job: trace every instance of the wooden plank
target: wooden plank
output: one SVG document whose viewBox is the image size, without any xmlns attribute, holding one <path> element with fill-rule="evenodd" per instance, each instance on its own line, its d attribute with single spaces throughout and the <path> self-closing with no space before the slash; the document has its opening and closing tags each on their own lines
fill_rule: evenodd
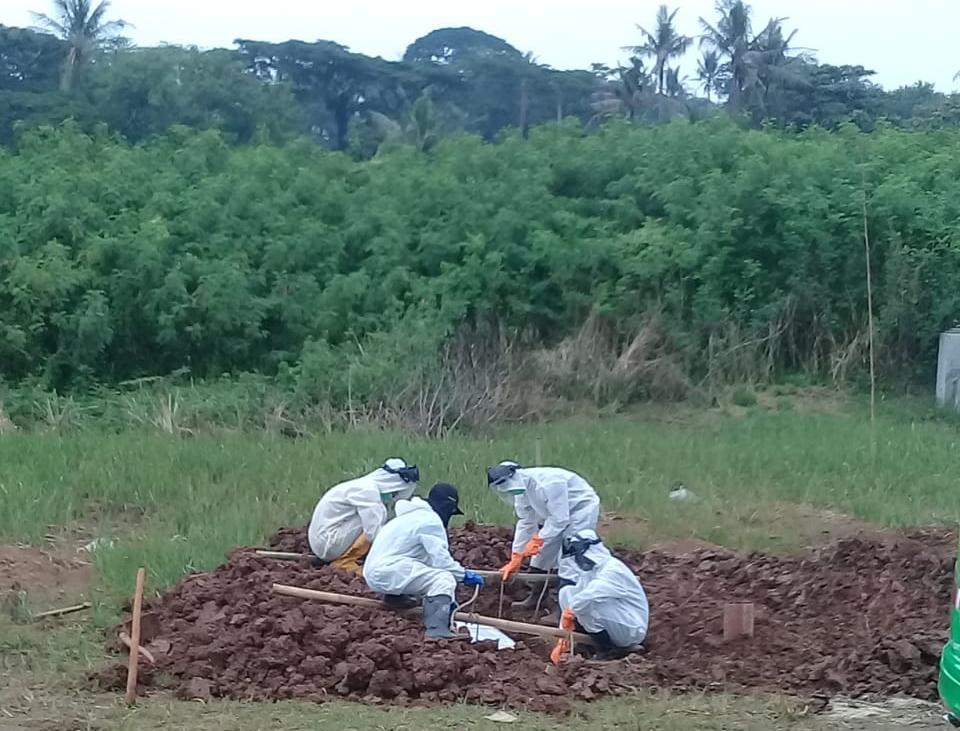
<svg viewBox="0 0 960 731">
<path fill-rule="evenodd" d="M 133 644 L 131 639 L 126 632 L 119 632 L 118 639 L 132 652 L 133 650 Z M 139 649 L 140 654 L 149 662 L 152 664 L 156 663 L 154 656 L 145 648 L 141 646 Z"/>
<path fill-rule="evenodd" d="M 57 617 L 90 609 L 92 605 L 90 602 L 85 602 L 80 604 L 62 608 L 50 610 L 31 615 L 32 620 L 36 621 L 46 618 Z"/>
<path fill-rule="evenodd" d="M 318 561 L 315 556 L 293 552 L 284 552 L 265 550 L 256 550 L 255 555 L 265 558 L 277 560 L 291 561 L 308 560 L 314 562 Z M 545 582 L 551 585 L 556 584 L 560 578 L 555 574 L 517 573 L 512 576 L 508 582 L 518 582 L 536 584 L 541 584 Z M 484 578 L 486 582 L 495 583 L 500 582 L 500 573 L 496 570 L 472 570 Z"/>
<path fill-rule="evenodd" d="M 467 623 L 487 625 L 504 631 L 550 638 L 570 638 L 570 633 L 558 628 L 524 623 L 461 612 L 457 612 L 453 618 Z M 382 602 L 372 599 L 319 591 L 304 588 L 278 584 L 273 584 L 273 591 L 280 594 L 293 597 L 316 600 L 332 603 L 376 609 L 383 609 Z M 581 633 L 572 633 L 575 642 L 593 645 L 593 639 L 589 635 Z"/>
</svg>

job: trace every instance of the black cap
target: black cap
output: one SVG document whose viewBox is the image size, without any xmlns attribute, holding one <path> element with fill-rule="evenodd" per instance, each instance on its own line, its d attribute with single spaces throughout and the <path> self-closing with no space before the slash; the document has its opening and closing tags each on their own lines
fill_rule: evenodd
<svg viewBox="0 0 960 731">
<path fill-rule="evenodd" d="M 433 509 L 441 518 L 445 526 L 448 525 L 450 518 L 455 515 L 461 515 L 465 514 L 459 509 L 459 494 L 457 489 L 453 485 L 446 483 L 437 483 L 431 489 L 427 497 L 427 501 Z"/>
</svg>

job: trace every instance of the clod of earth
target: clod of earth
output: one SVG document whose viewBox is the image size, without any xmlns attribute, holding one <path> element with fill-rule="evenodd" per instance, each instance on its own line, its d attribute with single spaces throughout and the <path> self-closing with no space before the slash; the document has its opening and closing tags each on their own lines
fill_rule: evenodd
<svg viewBox="0 0 960 731">
<path fill-rule="evenodd" d="M 799 556 L 779 557 L 702 548 L 683 553 L 618 551 L 618 555 L 636 571 L 647 590 L 652 610 L 647 652 L 604 665 L 577 658 L 557 669 L 547 662 L 548 645 L 522 639 L 514 650 L 497 652 L 493 644 L 425 642 L 418 619 L 384 610 L 336 606 L 279 596 L 270 590 L 273 582 L 344 594 L 371 596 L 361 578 L 326 567 L 258 559 L 250 548 L 233 550 L 225 564 L 211 572 L 183 578 L 170 592 L 145 604 L 143 645 L 157 658 L 142 680 L 147 685 L 162 677 L 171 678 L 183 698 L 223 697 L 256 700 L 298 698 L 321 702 L 332 697 L 405 705 L 461 701 L 547 712 L 566 712 L 574 700 L 589 700 L 635 688 L 653 688 L 784 692 L 802 696 L 840 694 L 851 696 L 904 694 L 922 699 L 936 699 L 937 656 L 948 635 L 944 615 L 951 597 L 954 535 L 944 529 L 907 534 L 854 536 Z M 508 557 L 510 531 L 495 527 L 470 524 L 451 531 L 452 553 L 467 566 L 486 568 L 500 566 Z M 724 603 L 749 601 L 755 605 L 755 636 L 726 643 L 722 642 Z M 270 545 L 278 550 L 307 552 L 304 529 L 279 531 Z M 506 586 L 502 616 L 528 622 L 532 618 L 510 610 L 510 600 L 526 594 L 524 586 Z M 475 606 L 478 613 L 498 615 L 499 590 L 485 590 Z M 112 667 L 100 676 L 112 688 L 123 674 Z"/>
</svg>

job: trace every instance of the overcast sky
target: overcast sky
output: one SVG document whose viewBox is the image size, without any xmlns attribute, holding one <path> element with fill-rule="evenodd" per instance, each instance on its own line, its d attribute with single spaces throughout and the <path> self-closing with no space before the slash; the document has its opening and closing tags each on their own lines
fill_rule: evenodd
<svg viewBox="0 0 960 731">
<path fill-rule="evenodd" d="M 502 37 L 522 51 L 532 51 L 539 62 L 558 68 L 588 68 L 591 62 L 614 64 L 627 56 L 620 47 L 637 43 L 636 23 L 651 28 L 660 0 L 358 0 L 334 2 L 310 0 L 112 0 L 112 15 L 135 24 L 129 35 L 141 46 L 164 42 L 209 47 L 230 46 L 236 37 L 280 42 L 292 38 L 307 40 L 331 39 L 363 53 L 397 60 L 411 41 L 438 27 L 467 25 Z M 875 79 L 889 89 L 926 79 L 945 91 L 958 88 L 952 77 L 960 67 L 960 51 L 953 42 L 960 27 L 960 0 L 752 0 L 757 30 L 770 16 L 787 17 L 786 28 L 800 30 L 794 42 L 815 52 L 820 62 L 861 64 L 878 72 Z M 669 7 L 680 7 L 678 20 L 681 31 L 691 36 L 699 32 L 698 16 L 713 18 L 714 0 L 674 0 Z M 30 10 L 47 10 L 49 0 L 0 0 L 0 25 L 31 25 Z M 681 67 L 692 78 L 696 63 L 692 56 Z"/>
</svg>

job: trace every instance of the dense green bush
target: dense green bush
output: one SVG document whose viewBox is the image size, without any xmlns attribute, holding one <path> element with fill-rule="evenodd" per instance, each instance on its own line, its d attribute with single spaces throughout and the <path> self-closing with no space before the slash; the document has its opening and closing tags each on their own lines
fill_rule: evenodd
<svg viewBox="0 0 960 731">
<path fill-rule="evenodd" d="M 841 377 L 862 363 L 866 338 L 864 203 L 870 225 L 880 361 L 886 373 L 928 373 L 938 333 L 960 314 L 958 227 L 960 223 L 960 130 L 918 133 L 896 131 L 785 134 L 746 130 L 720 119 L 647 128 L 615 123 L 587 136 L 575 125 L 539 128 L 527 142 L 512 136 L 493 146 L 471 136 L 442 140 L 428 155 L 403 147 L 360 163 L 305 142 L 232 146 L 216 132 L 176 128 L 168 135 L 134 147 L 103 132 L 89 136 L 70 125 L 25 132 L 13 152 L 0 152 L 0 378 L 63 391 L 171 373 L 206 379 L 251 371 L 278 378 L 317 401 L 377 400 L 390 383 L 417 375 L 453 335 L 466 326 L 501 326 L 532 343 L 556 344 L 594 313 L 621 348 L 652 318 L 688 374 L 736 381 L 794 369 Z"/>
</svg>

